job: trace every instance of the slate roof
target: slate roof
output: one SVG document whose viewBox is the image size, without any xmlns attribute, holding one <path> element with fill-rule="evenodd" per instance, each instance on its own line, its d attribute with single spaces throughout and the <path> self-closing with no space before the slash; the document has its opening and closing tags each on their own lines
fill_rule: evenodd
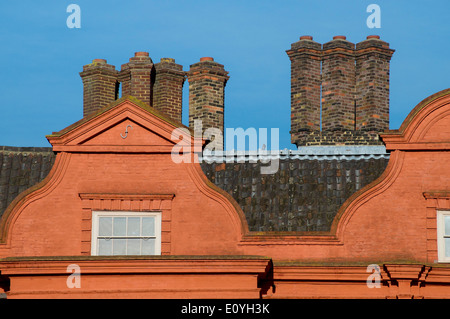
<svg viewBox="0 0 450 319">
<path fill-rule="evenodd" d="M 261 174 L 261 162 L 253 163 L 233 163 L 204 162 L 200 165 L 209 179 L 219 187 L 225 190 L 236 200 L 243 210 L 247 220 L 250 231 L 329 231 L 333 220 L 342 204 L 354 193 L 379 177 L 385 169 L 389 160 L 389 156 L 384 155 L 327 155 L 323 156 L 311 155 L 291 155 L 279 157 L 279 170 L 272 174 Z"/>
<path fill-rule="evenodd" d="M 0 217 L 12 201 L 22 192 L 43 180 L 49 173 L 54 163 L 55 156 L 51 148 L 27 147 L 18 147 L 0 146 Z"/>
<path fill-rule="evenodd" d="M 386 168 L 389 158 L 389 154 L 326 154 L 318 155 L 293 152 L 284 153 L 280 152 L 275 158 L 279 159 L 279 169 L 275 174 L 261 175 L 261 161 L 252 163 L 247 156 L 242 163 L 233 162 L 227 163 L 216 160 L 202 162 L 201 166 L 207 177 L 215 184 L 229 193 L 243 209 L 251 231 L 327 231 L 340 206 L 355 192 L 376 179 Z M 42 181 L 49 173 L 54 162 L 55 156 L 51 148 L 29 148 L 0 146 L 0 216 L 19 193 Z"/>
</svg>

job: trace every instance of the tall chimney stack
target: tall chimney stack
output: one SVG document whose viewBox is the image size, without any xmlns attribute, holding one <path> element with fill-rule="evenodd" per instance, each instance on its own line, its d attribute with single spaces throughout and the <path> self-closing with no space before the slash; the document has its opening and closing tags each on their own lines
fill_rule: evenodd
<svg viewBox="0 0 450 319">
<path fill-rule="evenodd" d="M 355 129 L 355 67 L 354 44 L 346 40 L 346 36 L 335 36 L 332 41 L 323 44 L 322 85 L 322 131 L 351 131 Z"/>
<path fill-rule="evenodd" d="M 334 36 L 333 40 L 322 45 L 313 41 L 311 36 L 302 36 L 298 42 L 292 44 L 290 50 L 286 51 L 291 61 L 291 142 L 299 147 L 303 146 L 350 145 L 381 145 L 378 133 L 389 128 L 389 64 L 394 50 L 389 48 L 389 44 L 381 40 L 379 36 L 368 36 L 367 39 L 355 45 L 347 40 L 345 36 Z"/>
<path fill-rule="evenodd" d="M 83 66 L 83 71 L 79 73 L 83 83 L 83 117 L 96 111 L 114 101 L 118 98 L 118 90 L 119 86 L 118 79 L 118 72 L 113 65 L 107 64 L 107 61 L 103 59 L 94 59 L 91 64 Z"/>
<path fill-rule="evenodd" d="M 225 86 L 229 78 L 228 74 L 223 65 L 216 62 L 210 57 L 202 57 L 200 61 L 190 66 L 190 70 L 187 72 L 187 76 L 189 84 L 189 126 L 196 130 L 198 134 L 203 134 L 209 128 L 218 128 L 222 134 L 221 141 L 214 141 L 218 147 L 216 150 L 223 150 L 224 118 L 224 92 Z M 193 126 L 195 120 L 202 120 L 202 131 L 198 133 L 198 128 Z"/>
<path fill-rule="evenodd" d="M 185 79 L 185 73 L 183 70 L 182 65 L 176 64 L 174 59 L 168 58 L 161 58 L 160 63 L 155 63 L 155 72 L 156 70 L 155 81 L 153 87 L 153 107 L 163 112 L 175 120 L 181 123 L 182 121 L 182 104 L 183 86 Z"/>
<path fill-rule="evenodd" d="M 128 63 L 122 65 L 121 70 L 119 73 L 119 80 L 122 84 L 122 96 L 130 95 L 151 106 L 152 104 L 152 91 L 154 72 L 154 68 L 152 60 L 149 56 L 149 52 L 136 52 L 134 57 L 130 58 Z"/>
<path fill-rule="evenodd" d="M 286 51 L 291 61 L 291 142 L 299 146 L 301 141 L 312 132 L 316 132 L 320 131 L 320 115 L 321 74 L 321 64 L 322 48 L 321 44 L 314 42 L 312 36 L 302 36 L 299 41 L 291 44 L 291 49 Z"/>
<path fill-rule="evenodd" d="M 389 44 L 381 40 L 379 36 L 368 36 L 367 39 L 361 42 L 356 44 L 356 129 L 359 130 L 380 132 L 389 129 L 389 90 L 390 60 L 395 50 L 389 48 Z"/>
</svg>

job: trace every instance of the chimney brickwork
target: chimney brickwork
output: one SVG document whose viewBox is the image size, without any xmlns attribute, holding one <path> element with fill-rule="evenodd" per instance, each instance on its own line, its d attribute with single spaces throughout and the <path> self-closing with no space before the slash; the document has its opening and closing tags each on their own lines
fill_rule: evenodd
<svg viewBox="0 0 450 319">
<path fill-rule="evenodd" d="M 335 36 L 333 40 L 323 45 L 322 80 L 322 131 L 349 131 L 354 130 L 355 124 L 355 107 L 354 103 L 355 81 L 355 73 L 354 44 L 347 41 L 344 36 Z"/>
<path fill-rule="evenodd" d="M 390 61 L 394 51 L 387 42 L 382 41 L 379 36 L 368 36 L 366 40 L 355 44 L 348 41 L 345 36 L 336 36 L 330 41 L 322 45 L 314 41 L 311 36 L 302 36 L 287 52 L 291 62 L 291 142 L 299 146 L 324 145 L 373 145 L 382 144 L 378 134 L 389 128 L 389 77 Z M 229 77 L 223 65 L 216 62 L 210 57 L 201 58 L 199 62 L 192 64 L 188 73 L 172 58 L 162 58 L 158 64 L 153 63 L 147 52 L 136 52 L 134 56 L 118 71 L 103 59 L 95 59 L 91 64 L 85 65 L 80 73 L 83 83 L 84 117 L 118 99 L 119 82 L 122 86 L 122 96 L 131 95 L 166 114 L 178 122 L 182 122 L 182 101 L 184 81 L 187 77 L 189 84 L 189 126 L 198 129 L 194 124 L 195 120 L 201 120 L 202 130 L 196 133 L 204 137 L 205 131 L 210 128 L 216 128 L 222 133 L 221 140 L 216 143 L 217 149 L 223 149 L 224 121 L 224 90 Z"/>
<path fill-rule="evenodd" d="M 377 145 L 381 144 L 378 133 L 389 128 L 389 64 L 394 50 L 389 48 L 389 44 L 383 41 L 377 36 L 370 36 L 365 40 L 355 45 L 346 40 L 345 36 L 335 36 L 333 40 L 322 45 L 314 44 L 314 55 L 311 50 L 312 36 L 303 36 L 301 40 L 293 44 L 287 53 L 291 61 L 291 141 L 298 146 L 329 145 Z M 317 107 L 317 85 L 322 96 L 321 105 Z M 321 124 L 319 129 L 317 123 L 317 108 L 321 117 Z M 322 63 L 311 62 L 314 58 Z M 307 52 L 309 56 L 305 59 Z"/>
<path fill-rule="evenodd" d="M 393 54 L 394 50 L 389 48 L 389 44 L 381 40 L 379 36 L 368 36 L 366 40 L 356 44 L 356 129 L 368 131 L 383 131 L 389 129 L 389 78 L 390 60 Z"/>
<path fill-rule="evenodd" d="M 130 58 L 128 63 L 122 65 L 121 70 L 119 73 L 119 80 L 122 85 L 122 96 L 130 95 L 135 97 L 150 106 L 152 105 L 152 97 L 154 70 L 154 66 L 152 60 L 147 52 L 136 52 L 134 57 Z"/>
<path fill-rule="evenodd" d="M 83 84 L 83 117 L 84 117 L 100 109 L 117 99 L 118 91 L 118 72 L 113 65 L 107 64 L 107 61 L 103 59 L 94 59 L 92 63 L 87 65 L 83 66 L 83 70 L 80 74 Z"/>
<path fill-rule="evenodd" d="M 225 86 L 229 78 L 228 74 L 223 65 L 216 62 L 210 57 L 204 57 L 198 62 L 190 66 L 190 70 L 187 72 L 187 76 L 189 84 L 189 126 L 195 129 L 197 134 L 203 134 L 207 128 L 218 128 L 222 133 L 222 140 L 215 143 L 223 149 L 224 119 L 224 92 Z M 195 120 L 202 120 L 202 130 L 200 133 L 194 125 Z"/>
<path fill-rule="evenodd" d="M 185 79 L 185 74 L 182 65 L 176 64 L 174 59 L 168 58 L 162 58 L 160 62 L 155 64 L 155 72 L 156 70 L 155 81 L 153 87 L 153 107 L 168 115 L 173 119 L 181 123 L 182 121 L 182 104 L 183 86 Z"/>
<path fill-rule="evenodd" d="M 290 50 L 286 51 L 291 61 L 291 142 L 295 144 L 299 141 L 303 139 L 312 132 L 319 131 L 320 127 L 321 116 L 320 112 L 321 80 L 321 66 L 322 48 L 321 44 L 314 42 L 312 36 L 302 36 L 299 41 L 292 44 Z"/>
</svg>

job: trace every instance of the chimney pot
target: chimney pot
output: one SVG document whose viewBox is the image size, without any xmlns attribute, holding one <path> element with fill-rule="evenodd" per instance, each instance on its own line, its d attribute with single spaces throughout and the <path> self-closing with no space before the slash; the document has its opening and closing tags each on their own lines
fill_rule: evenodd
<svg viewBox="0 0 450 319">
<path fill-rule="evenodd" d="M 335 36 L 334 35 L 333 40 L 335 40 L 339 39 L 346 40 L 346 36 L 339 35 L 341 36 Z"/>
<path fill-rule="evenodd" d="M 304 35 L 306 36 L 302 36 L 301 35 L 300 40 L 313 40 L 313 37 L 312 36 Z"/>
<path fill-rule="evenodd" d="M 91 62 L 96 63 L 106 64 L 107 62 L 107 60 L 105 59 L 95 59 Z"/>
<path fill-rule="evenodd" d="M 211 57 L 202 57 L 201 59 L 200 57 L 200 62 L 207 61 L 213 61 L 215 60 Z"/>
<path fill-rule="evenodd" d="M 366 39 L 380 39 L 380 36 L 376 35 L 370 35 L 366 37 L 368 38 Z"/>
<path fill-rule="evenodd" d="M 144 56 L 144 57 L 148 57 L 149 55 L 149 53 L 147 52 L 135 52 L 135 57 Z"/>
</svg>

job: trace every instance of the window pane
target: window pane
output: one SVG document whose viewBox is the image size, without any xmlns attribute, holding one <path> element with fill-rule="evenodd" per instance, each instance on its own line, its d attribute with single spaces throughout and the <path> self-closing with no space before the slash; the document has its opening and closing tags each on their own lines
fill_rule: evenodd
<svg viewBox="0 0 450 319">
<path fill-rule="evenodd" d="M 113 239 L 113 255 L 126 255 L 126 239 Z"/>
<path fill-rule="evenodd" d="M 142 255 L 154 255 L 155 253 L 155 240 L 154 238 L 150 238 L 148 239 L 142 239 Z"/>
<path fill-rule="evenodd" d="M 139 236 L 140 234 L 140 217 L 130 217 L 128 218 L 127 235 L 130 236 Z"/>
<path fill-rule="evenodd" d="M 112 217 L 100 217 L 99 220 L 99 236 L 111 236 L 112 234 Z"/>
<path fill-rule="evenodd" d="M 142 236 L 155 236 L 155 217 L 143 217 L 142 220 Z"/>
<path fill-rule="evenodd" d="M 445 230 L 445 234 L 446 236 L 450 235 L 450 216 L 444 216 Z"/>
<path fill-rule="evenodd" d="M 126 217 L 114 217 L 113 230 L 113 235 L 116 236 L 125 236 L 126 234 Z"/>
<path fill-rule="evenodd" d="M 110 239 L 99 239 L 98 242 L 98 255 L 111 255 L 112 253 L 112 240 Z"/>
<path fill-rule="evenodd" d="M 445 238 L 445 257 L 450 257 L 450 238 Z"/>
<path fill-rule="evenodd" d="M 141 239 L 128 239 L 127 242 L 127 255 L 140 255 L 140 247 Z"/>
</svg>

